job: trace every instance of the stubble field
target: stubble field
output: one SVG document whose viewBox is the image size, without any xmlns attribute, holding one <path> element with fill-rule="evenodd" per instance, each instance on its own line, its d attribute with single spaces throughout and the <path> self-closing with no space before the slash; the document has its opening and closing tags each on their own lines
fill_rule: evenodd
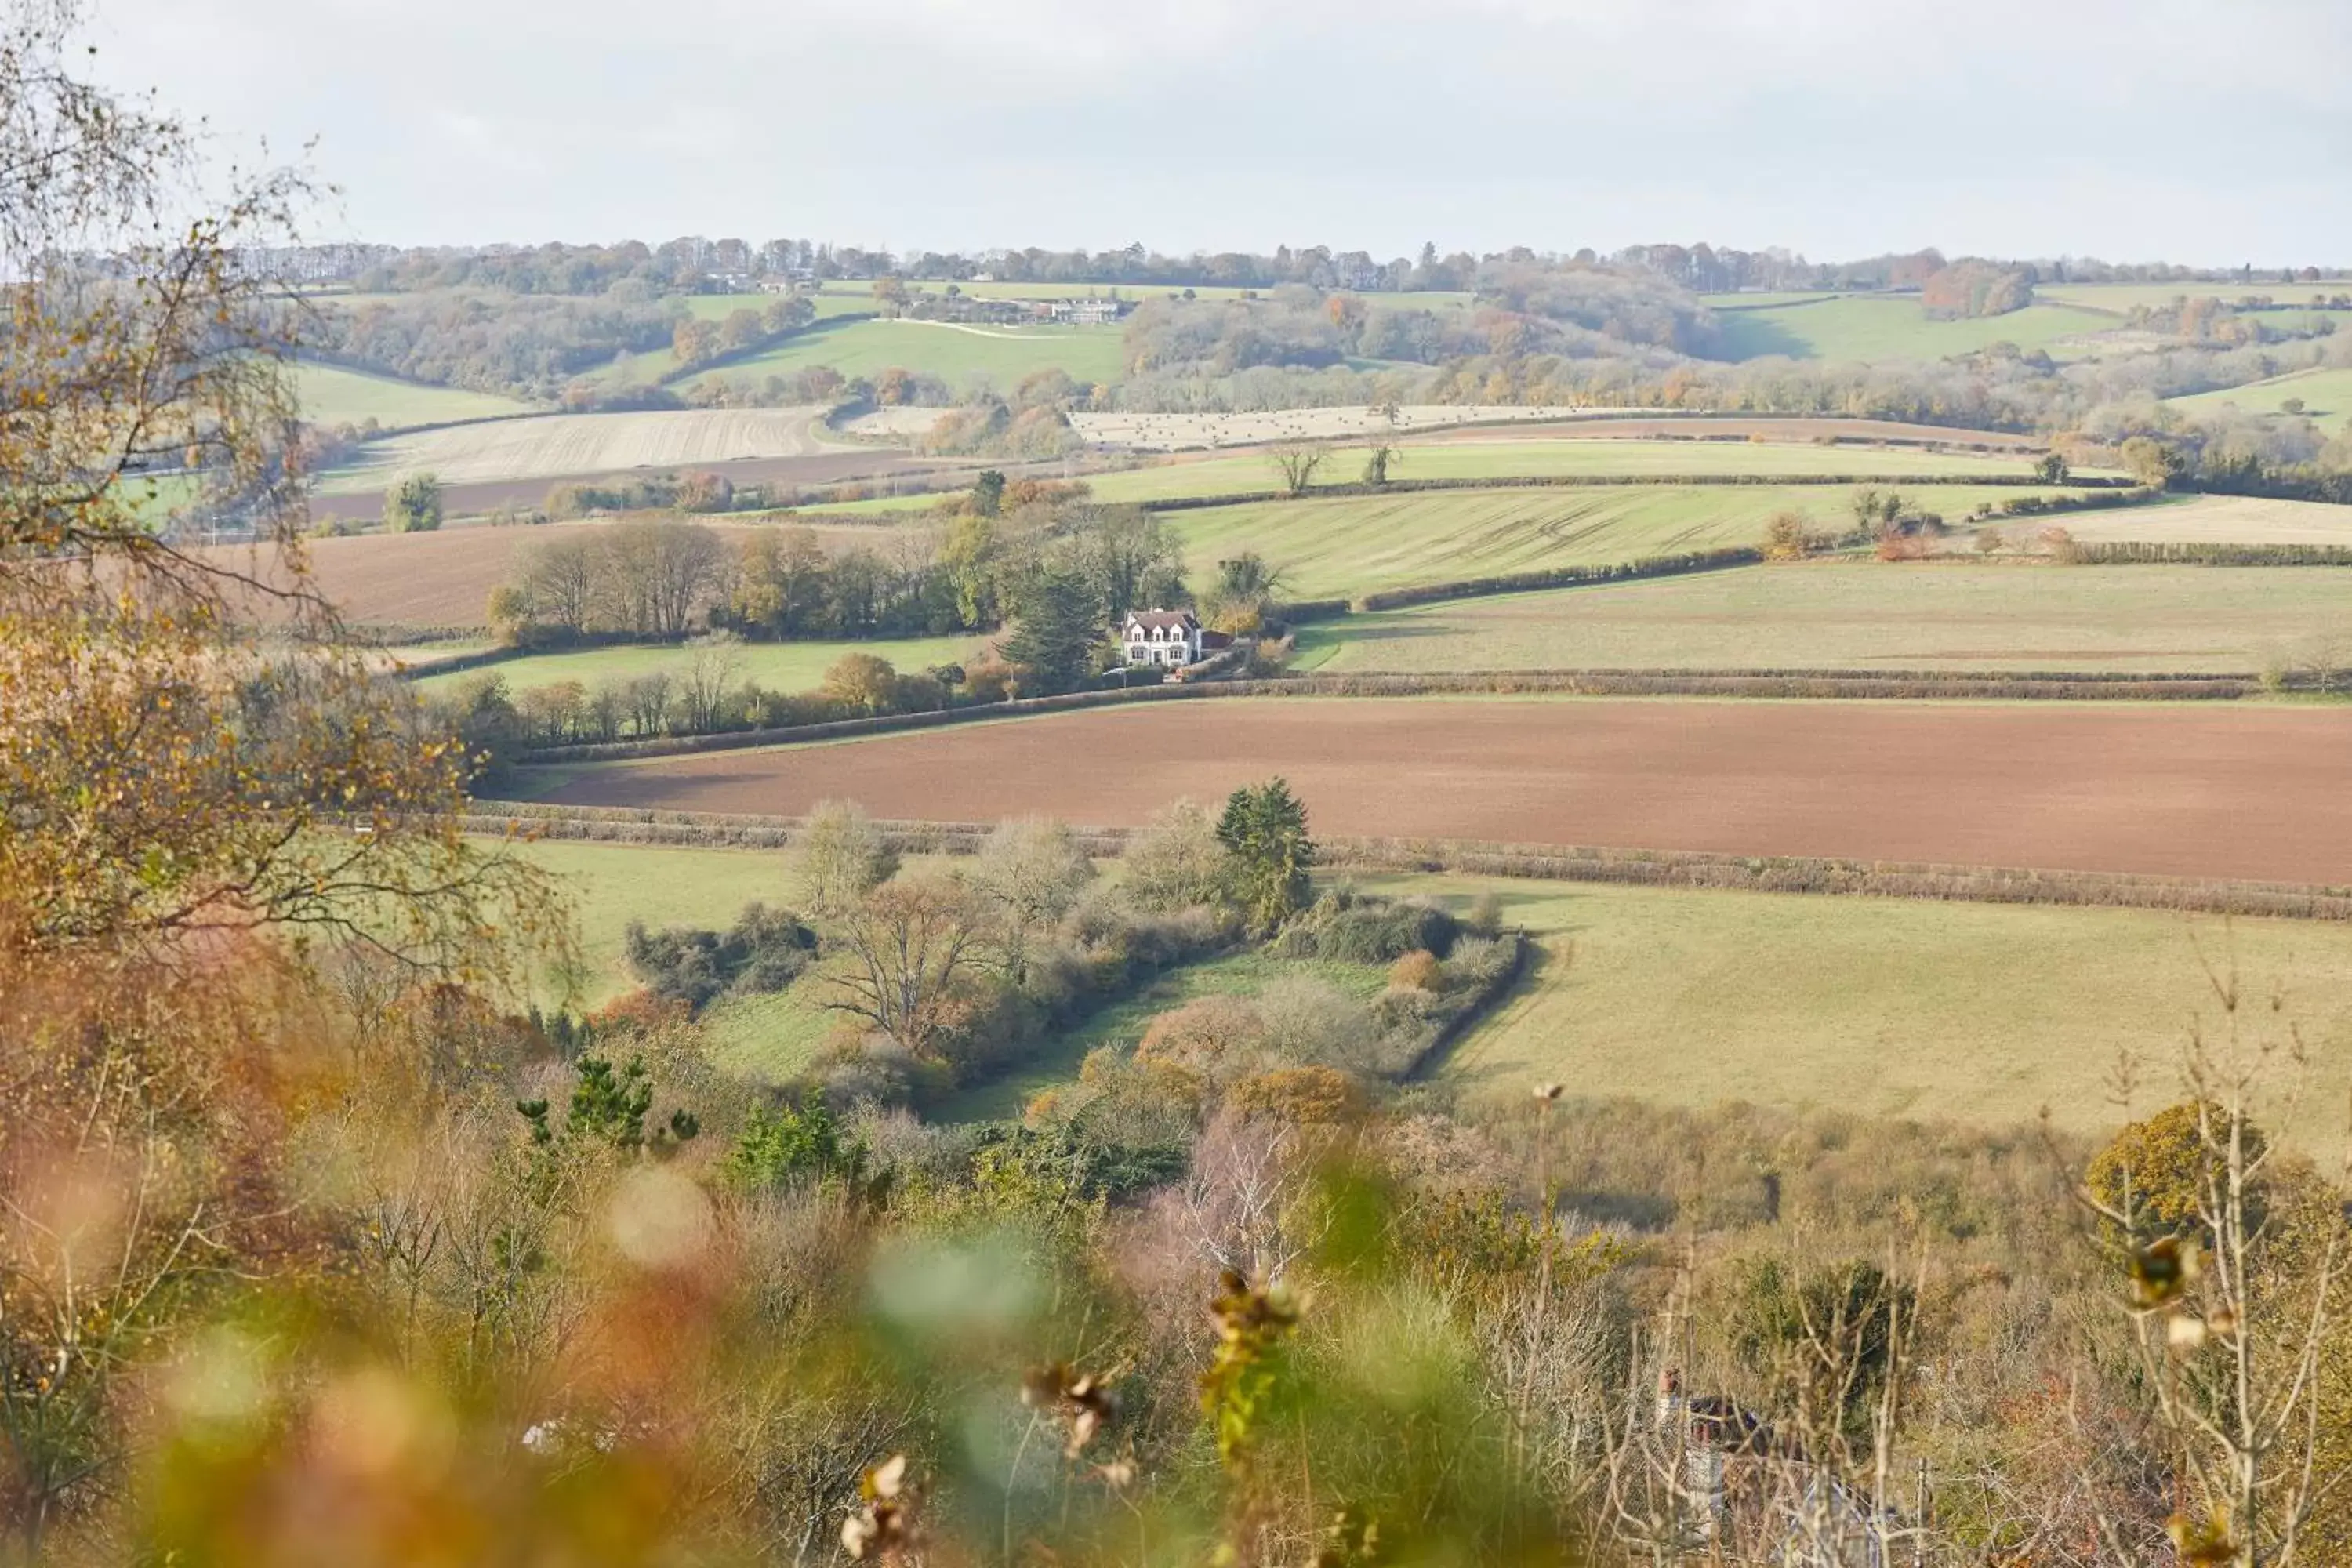
<svg viewBox="0 0 2352 1568">
<path fill-rule="evenodd" d="M 369 444 L 364 461 L 321 475 L 320 494 L 350 494 L 381 490 L 398 474 L 428 470 L 451 486 L 502 480 L 544 480 L 566 477 L 811 455 L 830 449 L 809 428 L 824 409 L 804 407 L 761 410 L 677 411 L 563 415 L 459 426 Z"/>
</svg>

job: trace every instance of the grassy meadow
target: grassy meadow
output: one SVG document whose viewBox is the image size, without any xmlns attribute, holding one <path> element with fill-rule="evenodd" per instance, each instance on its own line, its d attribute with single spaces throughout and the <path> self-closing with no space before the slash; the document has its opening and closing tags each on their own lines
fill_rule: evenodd
<svg viewBox="0 0 2352 1568">
<path fill-rule="evenodd" d="M 983 378 L 1007 389 L 1034 371 L 1059 368 L 1080 381 L 1112 382 L 1124 374 L 1122 330 L 1116 326 L 998 328 L 905 321 L 851 320 L 830 323 L 824 321 L 766 352 L 688 378 L 686 384 L 740 379 L 756 383 L 764 377 L 823 365 L 850 376 L 871 376 L 892 367 L 934 375 L 959 388 Z"/>
<path fill-rule="evenodd" d="M 2068 306 L 2040 304 L 1998 317 L 1948 321 L 1931 320 L 1914 298 L 1852 296 L 1809 303 L 1726 313 L 1719 317 L 1725 343 L 1723 357 L 1741 361 L 1770 356 L 1835 362 L 1930 361 L 1979 351 L 2006 342 L 2024 350 L 2054 349 L 2066 340 L 2113 331 L 2120 324 L 2113 317 Z"/>
<path fill-rule="evenodd" d="M 944 637 L 871 641 L 746 643 L 740 649 L 737 679 L 755 681 L 772 691 L 801 692 L 820 686 L 826 668 L 845 655 L 862 652 L 884 658 L 904 672 L 966 659 L 989 640 L 979 633 Z M 588 686 L 662 672 L 681 679 L 694 656 L 677 644 L 610 646 L 532 655 L 492 667 L 513 691 L 575 680 Z M 481 671 L 424 678 L 415 684 L 429 695 Z"/>
<path fill-rule="evenodd" d="M 2204 963 L 2235 973 L 2252 996 L 2282 998 L 2281 1017 L 2300 1026 L 2317 1064 L 2305 1113 L 2292 1129 L 2318 1147 L 2344 1143 L 2343 1107 L 2352 1084 L 2352 941 L 2336 926 L 2283 921 L 2221 921 L 2161 912 L 1646 889 L 1499 879 L 1371 877 L 1362 884 L 1381 892 L 1436 894 L 1460 905 L 1488 890 L 1540 942 L 1543 959 L 1516 995 L 1459 1044 L 1442 1067 L 1439 1081 L 1465 1097 L 1517 1097 L 1549 1080 L 1580 1097 L 1624 1096 L 1691 1107 L 1735 1100 L 1993 1125 L 2033 1120 L 2045 1107 L 2060 1127 L 2092 1131 L 2125 1120 L 2110 1091 L 2118 1059 L 2129 1052 L 2143 1065 L 2133 1109 L 2140 1115 L 2181 1097 L 2176 1064 L 2193 1024 L 2221 1033 Z"/>
<path fill-rule="evenodd" d="M 1451 602 L 1362 616 L 1303 629 L 1299 665 L 1326 673 L 1602 668 L 1722 668 L 2251 672 L 2319 638 L 2339 638 L 2352 621 L 2352 572 L 2152 566 L 2086 567 L 1823 562 Z"/>
<path fill-rule="evenodd" d="M 2352 1087 L 2352 940 L 2333 925 L 2280 921 L 2221 921 L 2161 912 L 1687 891 L 1457 876 L 1368 875 L 1348 879 L 1370 891 L 1436 897 L 1460 909 L 1489 891 L 1539 945 L 1539 960 L 1517 992 L 1454 1048 L 1433 1075 L 1440 1091 L 1477 1099 L 1519 1097 L 1537 1082 L 1560 1081 L 1571 1095 L 1698 1106 L 1732 1101 L 1996 1125 L 2033 1119 L 2045 1106 L 2061 1127 L 2092 1131 L 2120 1120 L 2109 1089 L 2118 1058 L 2129 1052 L 2142 1062 L 2139 1112 L 2179 1098 L 2172 1065 L 2192 1023 L 2216 1021 L 2203 965 L 2230 972 L 2302 1029 L 2320 1067 L 2299 1132 L 2315 1144 L 2342 1142 L 2336 1115 Z M 575 902 L 591 1005 L 626 988 L 621 936 L 628 921 L 724 927 L 749 900 L 792 903 L 792 870 L 783 852 L 545 842 L 516 850 L 557 874 Z M 1097 1015 L 1013 1076 L 968 1091 L 948 1109 L 959 1119 L 1013 1115 L 1034 1091 L 1072 1077 L 1089 1048 L 1133 1047 L 1152 1015 L 1206 994 L 1254 994 L 1276 975 L 1307 972 L 1360 995 L 1377 988 L 1379 973 L 1337 964 L 1279 964 L 1252 952 L 1174 973 L 1138 997 Z M 801 1067 L 832 1026 L 813 988 L 721 1004 L 708 1016 L 714 1054 L 730 1069 L 772 1081 Z"/>
<path fill-rule="evenodd" d="M 523 416 L 540 412 L 530 404 L 502 396 L 424 384 L 312 362 L 303 362 L 293 367 L 294 388 L 303 419 L 319 425 L 361 425 L 372 418 L 387 430 L 433 424 Z"/>
<path fill-rule="evenodd" d="M 2333 425 L 2352 418 L 2352 368 L 2320 368 L 2231 388 L 2168 400 L 2168 406 L 2191 414 L 2212 413 L 2226 408 L 2253 415 L 2279 414 L 2287 401 L 2300 400 L 2305 416 Z"/>
<path fill-rule="evenodd" d="M 1351 596 L 1370 591 L 1494 574 L 1624 561 L 1700 549 L 1758 543 L 1770 517 L 1785 510 L 1807 513 L 1824 530 L 1845 526 L 1846 492 L 1835 487 L 1738 486 L 1460 490 L 1249 503 L 1169 513 L 1164 521 L 1183 542 L 1187 560 L 1198 568 L 1251 549 L 1286 570 L 1288 594 L 1303 598 Z M 2027 492 L 1990 487 L 1918 486 L 1904 490 L 1919 504 L 1955 520 L 1975 507 Z"/>
</svg>

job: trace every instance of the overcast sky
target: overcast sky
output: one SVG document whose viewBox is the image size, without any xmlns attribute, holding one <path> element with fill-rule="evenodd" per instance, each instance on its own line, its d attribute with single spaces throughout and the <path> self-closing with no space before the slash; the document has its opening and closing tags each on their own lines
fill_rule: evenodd
<svg viewBox="0 0 2352 1568">
<path fill-rule="evenodd" d="M 229 150 L 317 141 L 316 165 L 345 193 L 319 235 L 404 243 L 803 237 L 904 250 L 1024 245 L 1264 250 L 1320 243 L 1393 257 L 1420 247 L 1575 249 L 1665 240 L 1796 248 L 1821 259 L 1937 245 L 1950 252 L 2263 264 L 2352 263 L 2352 0 L 92 0 L 103 72 L 209 119 Z"/>
</svg>

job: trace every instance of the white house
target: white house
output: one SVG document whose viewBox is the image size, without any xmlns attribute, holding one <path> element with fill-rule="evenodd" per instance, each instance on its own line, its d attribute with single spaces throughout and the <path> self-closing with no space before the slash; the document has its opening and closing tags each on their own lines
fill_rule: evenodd
<svg viewBox="0 0 2352 1568">
<path fill-rule="evenodd" d="M 1129 613 L 1121 633 L 1128 664 L 1181 668 L 1199 660 L 1206 651 L 1225 645 L 1230 640 L 1216 633 L 1205 631 L 1190 611 L 1142 610 Z"/>
</svg>

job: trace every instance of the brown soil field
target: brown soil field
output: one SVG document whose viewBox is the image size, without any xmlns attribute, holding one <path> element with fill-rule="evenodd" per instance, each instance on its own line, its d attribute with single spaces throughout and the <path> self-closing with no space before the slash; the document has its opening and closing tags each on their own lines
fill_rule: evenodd
<svg viewBox="0 0 2352 1568">
<path fill-rule="evenodd" d="M 797 815 L 827 797 L 855 800 L 878 817 L 970 821 L 1039 813 L 1093 826 L 1133 826 L 1179 796 L 1214 803 L 1237 785 L 1282 773 L 1308 805 L 1315 828 L 1336 835 L 1422 837 L 2338 884 L 2352 883 L 2352 710 L 1669 701 L 1234 699 L 1132 706 L 813 746 L 740 752 L 564 769 L 533 797 L 558 803 Z"/>
<path fill-rule="evenodd" d="M 585 521 L 537 526 L 455 526 L 426 533 L 356 535 L 313 540 L 307 543 L 315 585 L 349 620 L 362 625 L 467 627 L 486 625 L 488 595 L 509 574 L 520 550 L 551 538 L 609 527 L 608 521 Z M 268 565 L 271 554 L 242 547 L 225 546 L 195 552 L 223 566 L 268 577 L 283 576 Z M 879 528 L 843 524 L 811 526 L 827 550 L 844 550 L 856 543 L 877 547 L 886 542 Z M 731 542 L 761 524 L 699 519 Z"/>
</svg>

